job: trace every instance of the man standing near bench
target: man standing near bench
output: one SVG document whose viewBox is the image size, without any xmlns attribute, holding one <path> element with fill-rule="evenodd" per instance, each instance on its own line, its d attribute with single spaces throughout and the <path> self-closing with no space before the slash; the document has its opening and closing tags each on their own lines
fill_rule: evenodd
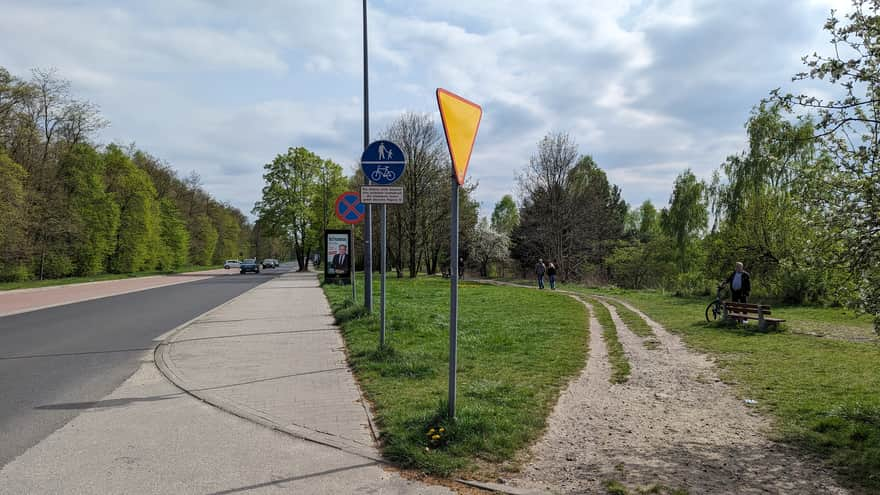
<svg viewBox="0 0 880 495">
<path fill-rule="evenodd" d="M 736 262 L 735 267 L 735 271 L 725 280 L 725 284 L 729 284 L 731 289 L 731 294 L 732 302 L 746 303 L 750 292 L 750 277 L 749 273 L 744 271 L 742 262 Z"/>
</svg>

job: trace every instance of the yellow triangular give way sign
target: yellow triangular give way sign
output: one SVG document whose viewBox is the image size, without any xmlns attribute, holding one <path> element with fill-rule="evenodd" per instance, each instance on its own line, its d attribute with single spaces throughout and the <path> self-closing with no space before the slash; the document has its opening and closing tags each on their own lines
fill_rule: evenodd
<svg viewBox="0 0 880 495">
<path fill-rule="evenodd" d="M 439 87 L 436 94 L 442 121 L 458 185 L 463 185 L 469 161 L 479 126 L 482 114 L 481 106 Z"/>
</svg>

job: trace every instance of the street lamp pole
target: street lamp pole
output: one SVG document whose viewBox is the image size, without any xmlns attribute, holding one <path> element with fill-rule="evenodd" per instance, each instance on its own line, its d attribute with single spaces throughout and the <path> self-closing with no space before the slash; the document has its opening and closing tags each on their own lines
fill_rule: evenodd
<svg viewBox="0 0 880 495">
<path fill-rule="evenodd" d="M 364 222 L 364 275 L 365 279 L 364 290 L 364 306 L 369 314 L 372 310 L 372 209 L 370 204 L 367 204 Z M 363 115 L 364 129 L 364 150 L 370 145 L 369 129 L 369 105 L 368 72 L 367 17 L 367 0 L 363 0 L 363 69 L 364 109 Z M 365 176 L 365 184 L 369 184 L 369 179 Z"/>
</svg>

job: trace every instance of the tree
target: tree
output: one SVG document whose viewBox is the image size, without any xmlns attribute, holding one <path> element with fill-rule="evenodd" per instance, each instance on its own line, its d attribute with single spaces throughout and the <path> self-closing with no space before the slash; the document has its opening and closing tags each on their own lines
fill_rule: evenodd
<svg viewBox="0 0 880 495">
<path fill-rule="evenodd" d="M 126 273 L 155 268 L 155 258 L 158 247 L 158 209 L 155 204 L 155 190 L 147 174 L 136 167 L 120 148 L 111 145 L 103 155 L 107 167 L 108 187 L 114 200 L 119 207 L 120 222 L 115 245 L 115 251 L 110 259 L 110 271 L 116 273 Z"/>
<path fill-rule="evenodd" d="M 165 198 L 159 202 L 160 215 L 161 245 L 162 252 L 160 259 L 159 268 L 163 270 L 173 270 L 187 263 L 189 248 L 189 233 L 177 207 L 171 199 Z"/>
<path fill-rule="evenodd" d="M 681 274 L 689 270 L 687 250 L 700 233 L 704 231 L 708 224 L 708 208 L 706 196 L 706 186 L 688 168 L 676 178 L 668 209 L 664 209 L 661 215 L 661 225 L 665 233 L 673 239 L 675 247 L 677 265 Z"/>
<path fill-rule="evenodd" d="M 22 251 L 21 244 L 24 240 L 25 228 L 25 194 L 24 183 L 27 174 L 23 168 L 12 160 L 0 148 L 0 220 L 0 275 L 0 280 L 13 280 L 27 277 L 26 272 L 21 265 L 26 253 Z"/>
<path fill-rule="evenodd" d="M 507 258 L 509 251 L 509 239 L 507 235 L 493 229 L 484 217 L 477 224 L 474 230 L 472 242 L 472 256 L 478 263 L 480 267 L 480 274 L 483 278 L 489 276 L 489 264 L 494 261 L 501 261 Z"/>
<path fill-rule="evenodd" d="M 539 143 L 537 154 L 532 156 L 527 167 L 517 178 L 523 199 L 524 211 L 538 214 L 534 221 L 530 222 L 531 230 L 544 241 L 540 242 L 545 251 L 540 257 L 560 260 L 563 267 L 570 266 L 564 261 L 566 242 L 565 234 L 571 225 L 567 209 L 569 205 L 567 194 L 569 180 L 577 158 L 577 146 L 573 138 L 566 133 L 547 134 Z M 533 263 L 535 260 L 524 260 L 525 264 Z"/>
<path fill-rule="evenodd" d="M 406 156 L 407 164 L 406 170 L 400 181 L 406 192 L 403 204 L 390 209 L 391 215 L 392 235 L 396 242 L 391 243 L 400 267 L 406 263 L 410 277 L 416 277 L 423 262 L 427 264 L 437 248 L 442 245 L 440 230 L 436 228 L 448 214 L 443 204 L 448 205 L 449 199 L 443 200 L 443 189 L 448 183 L 448 162 L 443 136 L 430 114 L 405 113 L 393 122 L 384 134 L 385 138 L 396 143 Z"/>
<path fill-rule="evenodd" d="M 116 249 L 116 239 L 120 222 L 120 208 L 106 191 L 105 176 L 106 168 L 102 156 L 89 145 L 79 144 L 74 146 L 64 155 L 59 163 L 59 175 L 62 182 L 68 199 L 67 216 L 71 229 L 69 240 L 69 249 L 74 267 L 74 273 L 81 276 L 89 276 L 105 271 L 107 259 Z"/>
<path fill-rule="evenodd" d="M 509 194 L 503 196 L 501 200 L 495 204 L 491 219 L 491 226 L 494 231 L 498 233 L 504 234 L 509 236 L 519 223 L 519 212 L 512 196 Z"/>
<path fill-rule="evenodd" d="M 518 179 L 522 196 L 519 226 L 512 233 L 512 256 L 519 261 L 524 274 L 540 258 L 557 260 L 562 281 L 573 277 L 582 279 L 590 275 L 607 276 L 599 267 L 619 239 L 623 237 L 627 206 L 620 196 L 620 188 L 609 183 L 607 177 L 590 156 L 578 157 L 574 141 L 566 134 L 550 134 L 539 143 L 538 151 Z"/>
<path fill-rule="evenodd" d="M 263 189 L 262 200 L 256 204 L 253 210 L 273 233 L 292 240 L 301 271 L 307 271 L 306 255 L 311 251 L 314 240 L 310 235 L 312 231 L 313 206 L 314 194 L 323 160 L 313 153 L 302 147 L 288 149 L 287 153 L 276 156 L 273 162 L 265 165 L 264 179 L 267 184 Z"/>
<path fill-rule="evenodd" d="M 639 223 L 638 228 L 639 236 L 641 241 L 647 242 L 656 237 L 660 232 L 659 214 L 650 200 L 646 200 L 640 205 L 638 212 Z"/>
<path fill-rule="evenodd" d="M 211 220 L 207 215 L 200 215 L 193 221 L 193 225 L 190 249 L 190 259 L 195 263 L 204 266 L 211 265 L 218 238 L 218 233 Z"/>
<path fill-rule="evenodd" d="M 880 41 L 877 27 L 880 23 L 880 0 L 853 0 L 853 11 L 841 18 L 833 11 L 823 27 L 831 37 L 832 55 L 815 54 L 802 58 L 807 70 L 795 75 L 794 81 L 823 80 L 835 86 L 830 93 L 839 97 L 824 98 L 807 94 L 783 94 L 778 89 L 772 92 L 770 100 L 792 111 L 796 108 L 817 113 L 814 137 L 829 157 L 825 167 L 819 167 L 810 175 L 814 185 L 805 191 L 809 199 L 822 214 L 816 225 L 828 242 L 841 242 L 842 248 L 827 263 L 844 265 L 850 272 L 857 286 L 858 301 L 862 308 L 875 316 L 875 330 L 880 333 L 880 213 L 880 111 L 880 54 L 877 48 Z"/>
</svg>

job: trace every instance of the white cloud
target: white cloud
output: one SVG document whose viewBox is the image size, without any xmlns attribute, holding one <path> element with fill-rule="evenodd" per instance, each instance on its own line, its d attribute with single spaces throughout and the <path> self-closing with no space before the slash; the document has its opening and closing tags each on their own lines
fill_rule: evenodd
<svg viewBox="0 0 880 495">
<path fill-rule="evenodd" d="M 814 0 L 798 4 L 696 0 L 539 1 L 377 0 L 369 2 L 371 125 L 374 137 L 404 109 L 435 113 L 434 88 L 443 86 L 483 105 L 484 116 L 469 172 L 480 184 L 476 198 L 489 205 L 514 189 L 514 178 L 547 131 L 569 131 L 585 153 L 594 155 L 633 204 L 647 198 L 664 205 L 676 174 L 688 166 L 704 178 L 729 154 L 743 147 L 743 125 L 750 107 L 774 87 L 786 84 L 799 65 L 799 56 L 828 43 L 820 29 L 828 8 L 847 0 Z M 36 2 L 0 0 L 0 63 L 21 76 L 30 68 L 54 66 L 73 81 L 74 91 L 100 105 L 113 125 L 101 139 L 133 141 L 185 171 L 197 169 L 213 193 L 247 211 L 259 195 L 261 166 L 289 146 L 303 145 L 348 167 L 357 159 L 361 146 L 361 2 L 308 0 L 243 3 L 226 0 L 158 0 L 151 2 Z"/>
</svg>

